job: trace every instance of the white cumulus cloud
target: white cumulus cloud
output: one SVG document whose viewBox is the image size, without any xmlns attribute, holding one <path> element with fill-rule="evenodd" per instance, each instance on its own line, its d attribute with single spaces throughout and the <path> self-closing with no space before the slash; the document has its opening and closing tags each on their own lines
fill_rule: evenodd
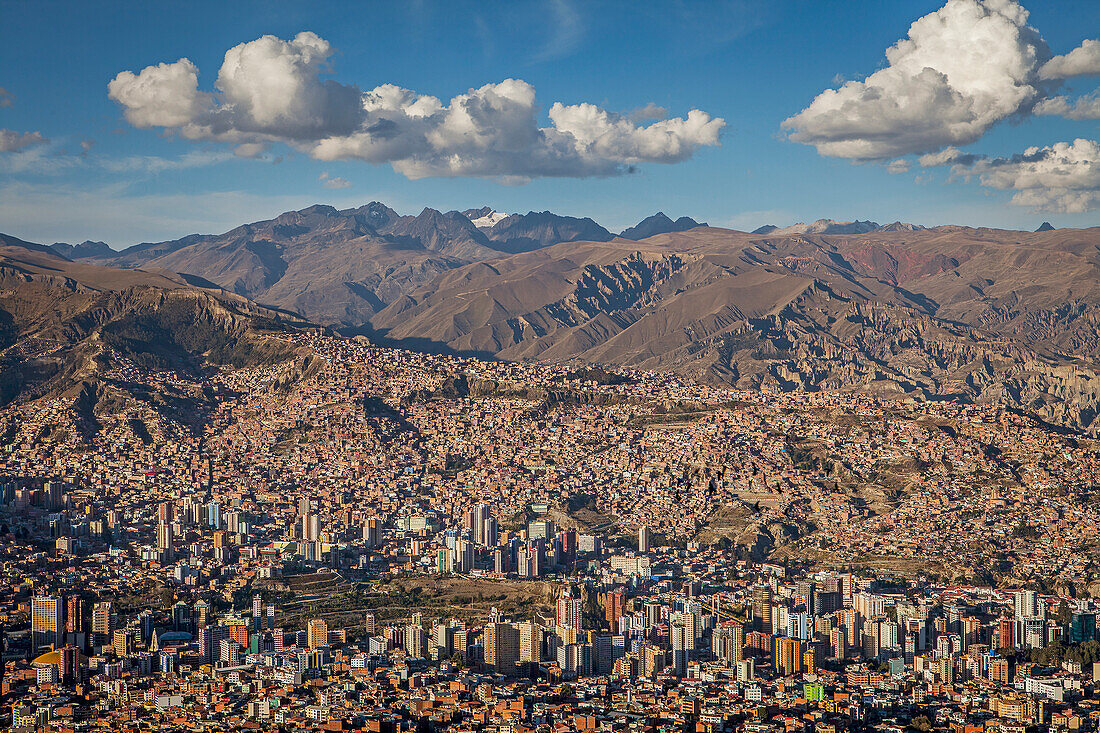
<svg viewBox="0 0 1100 733">
<path fill-rule="evenodd" d="M 1028 12 L 1015 0 L 949 0 L 941 9 L 920 18 L 910 26 L 908 35 L 886 51 L 888 65 L 860 81 L 848 81 L 837 89 L 824 90 L 807 108 L 783 122 L 792 140 L 815 146 L 822 155 L 859 160 L 885 159 L 912 153 L 923 153 L 974 142 L 996 123 L 1026 111 L 1046 94 L 1038 69 L 1051 58 L 1049 50 L 1039 33 L 1028 24 Z"/>
<path fill-rule="evenodd" d="M 1081 46 L 1064 55 L 1055 56 L 1045 63 L 1040 70 L 1041 77 L 1048 79 L 1063 79 L 1080 76 L 1100 75 L 1100 40 L 1084 40 Z"/>
<path fill-rule="evenodd" d="M 1100 89 L 1089 94 L 1080 97 L 1075 100 L 1071 100 L 1064 96 L 1058 96 L 1044 101 L 1036 106 L 1035 113 L 1043 115 L 1056 115 L 1075 120 L 1095 120 L 1100 119 Z"/>
<path fill-rule="evenodd" d="M 1048 146 L 1027 148 L 1023 153 L 1008 157 L 990 157 L 959 154 L 957 150 L 936 160 L 929 160 L 928 164 L 951 164 L 953 174 L 963 177 L 977 176 L 981 184 L 995 189 L 1013 191 L 1012 203 L 1037 209 L 1067 213 L 1080 213 L 1100 208 L 1100 143 L 1087 139 L 1077 139 L 1072 142 L 1061 142 Z"/>
<path fill-rule="evenodd" d="M 725 121 L 694 109 L 684 118 L 661 119 L 646 126 L 588 103 L 568 105 L 556 101 L 549 110 L 550 126 L 539 126 L 540 108 L 531 84 L 511 78 L 456 95 L 448 102 L 391 84 L 381 84 L 367 91 L 323 78 L 333 51 L 329 42 L 305 31 L 289 42 L 269 35 L 228 50 L 211 92 L 199 91 L 197 68 L 187 59 L 147 67 L 140 72 L 122 71 L 108 86 L 109 96 L 121 105 L 127 119 L 137 127 L 158 127 L 174 131 L 187 138 L 236 143 L 239 155 L 258 154 L 263 143 L 284 142 L 320 160 L 356 160 L 388 164 L 407 177 L 446 176 L 490 176 L 513 182 L 543 176 L 604 176 L 624 174 L 640 163 L 674 163 L 690 158 L 699 147 L 717 145 Z"/>
<path fill-rule="evenodd" d="M 859 161 L 880 160 L 890 173 L 909 171 L 914 159 L 923 168 L 950 166 L 951 180 L 974 180 L 991 189 L 1013 191 L 1012 203 L 1037 209 L 1076 213 L 1100 208 L 1100 151 L 1095 141 L 1084 139 L 1027 148 L 1023 153 L 1002 158 L 965 152 L 958 148 L 977 141 L 998 123 L 1039 115 L 1057 115 L 1076 121 L 1100 119 L 1100 90 L 1073 99 L 1057 94 L 1065 79 L 1100 74 L 1100 41 L 1086 40 L 1065 55 L 1053 56 L 1039 32 L 1029 24 L 1029 12 L 1016 0 L 947 0 L 941 8 L 912 22 L 907 36 L 886 51 L 887 65 L 862 80 L 853 80 L 819 94 L 808 107 L 783 122 L 791 140 L 815 146 L 819 154 Z"/>
<path fill-rule="evenodd" d="M 137 74 L 127 71 L 120 72 L 108 85 L 108 96 L 122 106 L 127 120 L 136 127 L 177 127 L 192 124 L 197 118 L 209 114 L 212 106 L 210 95 L 200 93 L 197 88 L 198 70 L 190 60 L 183 58 L 173 63 L 163 63 L 147 67 Z"/>
</svg>

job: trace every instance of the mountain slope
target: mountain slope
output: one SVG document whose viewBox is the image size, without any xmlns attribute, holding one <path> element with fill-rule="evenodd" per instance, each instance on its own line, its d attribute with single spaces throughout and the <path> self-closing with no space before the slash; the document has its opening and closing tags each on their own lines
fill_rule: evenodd
<svg viewBox="0 0 1100 733">
<path fill-rule="evenodd" d="M 76 396 L 87 391 L 101 395 L 110 380 L 105 376 L 125 363 L 144 370 L 171 370 L 186 378 L 197 379 L 211 365 L 244 367 L 292 360 L 305 354 L 274 336 L 284 328 L 304 323 L 282 312 L 265 309 L 231 293 L 214 288 L 196 287 L 185 278 L 170 272 L 116 269 L 66 260 L 48 249 L 7 236 L 0 238 L 0 405 L 50 394 Z M 133 385 L 123 378 L 110 386 L 116 398 L 124 398 Z"/>
<path fill-rule="evenodd" d="M 454 270 L 389 305 L 371 323 L 387 339 L 515 359 L 577 360 L 672 370 L 737 386 L 790 390 L 853 389 L 918 398 L 946 397 L 1001 401 L 1059 423 L 1095 432 L 1100 383 L 1094 380 L 1100 345 L 1100 229 L 1034 233 L 942 227 L 837 235 L 775 237 L 704 228 L 632 242 L 563 244 Z"/>
</svg>

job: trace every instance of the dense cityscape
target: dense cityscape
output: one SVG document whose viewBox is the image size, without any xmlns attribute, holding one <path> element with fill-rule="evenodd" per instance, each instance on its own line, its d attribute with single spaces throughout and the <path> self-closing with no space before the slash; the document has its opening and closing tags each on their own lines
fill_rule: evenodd
<svg viewBox="0 0 1100 733">
<path fill-rule="evenodd" d="M 900 403 L 842 394 L 742 392 L 663 374 L 423 355 L 314 332 L 285 337 L 311 354 L 302 378 L 289 379 L 286 365 L 211 372 L 206 379 L 145 369 L 115 354 L 96 413 L 80 410 L 80 399 L 42 398 L 0 412 L 0 623 L 3 627 L 3 724 L 14 729 L 306 730 L 671 731 L 949 730 L 960 733 L 1093 729 L 1099 716 L 1098 644 L 1095 493 L 1100 465 L 1098 445 L 997 408 L 944 402 Z"/>
<path fill-rule="evenodd" d="M 767 0 L 505 0 L 95 2 L 0 0 L 0 733 L 1100 733 L 1100 37 L 1100 0 Z"/>
</svg>

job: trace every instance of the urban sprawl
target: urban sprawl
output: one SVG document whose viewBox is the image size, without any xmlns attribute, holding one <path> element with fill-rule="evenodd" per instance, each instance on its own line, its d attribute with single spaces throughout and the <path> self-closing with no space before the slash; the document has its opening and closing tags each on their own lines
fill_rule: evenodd
<svg viewBox="0 0 1100 733">
<path fill-rule="evenodd" d="M 665 374 L 418 354 L 310 332 L 286 338 L 313 355 L 298 363 L 194 375 L 148 370 L 116 354 L 102 383 L 79 394 L 12 405 L 0 411 L 0 725 L 15 730 L 287 730 L 530 733 L 835 733 L 864 730 L 1014 733 L 1097 730 L 1100 714 L 1100 644 L 1096 621 L 1100 591 L 1100 445 L 991 405 L 883 400 L 852 394 L 742 392 Z M 97 408 L 81 409 L 92 389 Z"/>
</svg>

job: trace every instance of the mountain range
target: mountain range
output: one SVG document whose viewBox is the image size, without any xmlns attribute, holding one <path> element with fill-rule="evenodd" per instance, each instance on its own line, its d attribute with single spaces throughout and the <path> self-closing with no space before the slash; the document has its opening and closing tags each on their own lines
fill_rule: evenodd
<svg viewBox="0 0 1100 733">
<path fill-rule="evenodd" d="M 366 335 L 387 344 L 516 360 L 539 359 L 667 370 L 742 388 L 785 390 L 855 390 L 902 399 L 952 399 L 1000 404 L 1084 433 L 1100 433 L 1100 228 L 1035 232 L 829 220 L 746 233 L 656 214 L 615 236 L 593 221 L 543 212 L 504 216 L 489 208 L 447 213 L 426 209 L 416 216 L 402 216 L 380 203 L 350 209 L 314 206 L 216 235 L 197 235 L 106 252 L 96 243 L 25 250 L 57 258 L 57 270 L 95 266 L 108 273 L 122 269 L 155 274 L 224 302 L 259 303 L 247 307 L 288 320 L 296 317 Z"/>
<path fill-rule="evenodd" d="M 381 203 L 373 202 L 359 208 L 341 210 L 321 205 L 284 213 L 274 219 L 246 224 L 219 235 L 191 235 L 171 241 L 138 244 L 117 252 L 92 241 L 73 246 L 62 243 L 51 245 L 55 252 L 68 258 L 118 268 L 157 268 L 196 275 L 248 299 L 289 309 L 322 323 L 358 327 L 399 296 L 429 282 L 437 275 L 470 263 L 533 250 L 551 244 L 574 241 L 609 241 L 613 235 L 591 219 L 562 216 L 548 212 L 502 215 L 488 209 L 442 212 L 427 208 L 415 216 L 403 216 Z"/>
<path fill-rule="evenodd" d="M 754 230 L 753 234 L 767 235 L 775 237 L 782 237 L 812 234 L 861 234 L 879 231 L 912 231 L 926 228 L 919 225 L 897 222 L 884 226 L 872 221 L 859 221 L 843 222 L 830 219 L 820 219 L 810 224 L 800 223 L 781 228 L 774 225 L 765 225 Z"/>
</svg>

